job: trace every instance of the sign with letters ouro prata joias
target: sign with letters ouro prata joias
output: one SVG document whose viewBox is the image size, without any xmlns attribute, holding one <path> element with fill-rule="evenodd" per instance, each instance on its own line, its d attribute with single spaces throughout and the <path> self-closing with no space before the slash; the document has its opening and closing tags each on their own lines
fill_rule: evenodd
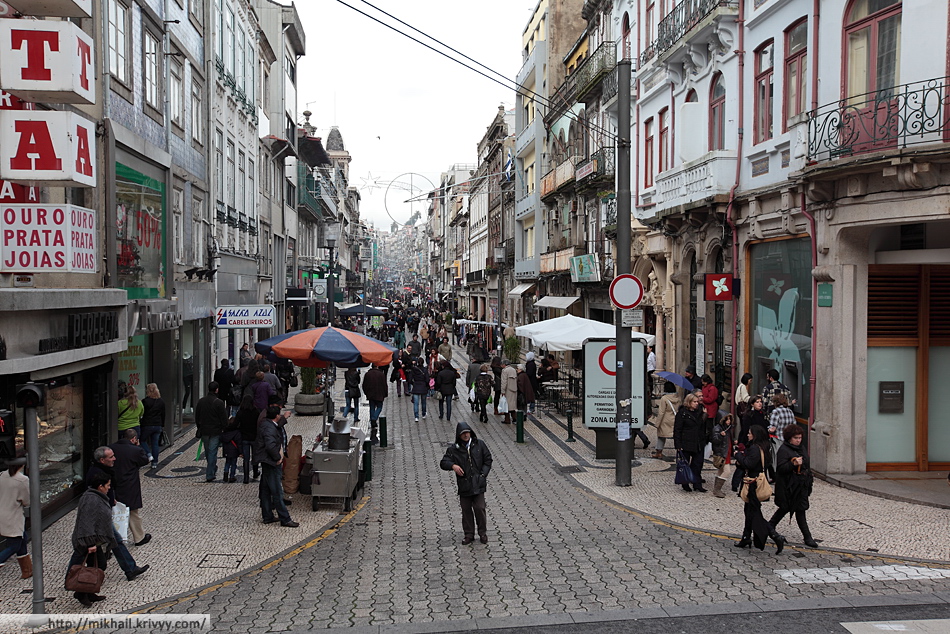
<svg viewBox="0 0 950 634">
<path fill-rule="evenodd" d="M 612 339 L 589 339 L 584 344 L 584 396 L 583 405 L 585 426 L 592 429 L 601 428 L 612 429 L 616 427 L 617 406 L 616 397 L 616 342 Z M 646 346 L 643 341 L 634 339 L 632 343 L 631 392 L 631 428 L 642 428 L 646 421 L 645 376 L 646 354 Z"/>
<path fill-rule="evenodd" d="M 275 326 L 276 320 L 276 308 L 272 305 L 249 305 L 245 306 L 221 306 L 216 309 L 215 318 L 215 327 L 223 329 L 271 328 Z"/>
<path fill-rule="evenodd" d="M 97 224 L 95 211 L 73 205 L 49 205 L 5 204 L 0 207 L 0 272 L 15 273 L 44 272 L 66 272 L 95 273 L 98 267 Z"/>
</svg>

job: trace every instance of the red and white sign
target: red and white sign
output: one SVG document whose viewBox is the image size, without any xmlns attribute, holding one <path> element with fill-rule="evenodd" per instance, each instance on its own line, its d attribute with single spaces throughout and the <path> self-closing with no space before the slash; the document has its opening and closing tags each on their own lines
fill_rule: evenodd
<svg viewBox="0 0 950 634">
<path fill-rule="evenodd" d="M 65 112 L 0 110 L 0 179 L 35 185 L 90 187 L 96 186 L 96 148 L 95 123 L 75 113 Z"/>
<path fill-rule="evenodd" d="M 2 4 L 6 4 L 24 15 L 37 16 L 66 17 L 74 17 L 85 18 L 92 17 L 92 0 L 3 0 Z"/>
<path fill-rule="evenodd" d="M 93 39 L 75 24 L 68 21 L 24 20 L 0 20 L 0 86 L 25 100 L 39 102 L 94 104 L 96 84 L 95 61 Z"/>
<path fill-rule="evenodd" d="M 97 271 L 98 260 L 96 212 L 86 208 L 70 205 L 1 205 L 0 210 L 0 272 L 10 273 L 49 272 L 55 271 L 93 273 Z"/>
<path fill-rule="evenodd" d="M 720 273 L 718 274 L 705 274 L 704 280 L 705 296 L 705 301 L 730 301 L 734 300 L 733 277 L 732 273 Z"/>
<path fill-rule="evenodd" d="M 639 305 L 643 298 L 644 294 L 644 289 L 640 280 L 635 276 L 631 274 L 622 274 L 615 277 L 611 283 L 609 289 L 610 300 L 615 307 L 622 309 L 632 309 Z"/>
</svg>

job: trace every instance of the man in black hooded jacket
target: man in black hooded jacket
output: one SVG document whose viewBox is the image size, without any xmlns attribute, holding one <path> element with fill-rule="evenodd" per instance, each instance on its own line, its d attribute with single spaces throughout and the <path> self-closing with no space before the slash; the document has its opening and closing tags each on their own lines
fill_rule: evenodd
<svg viewBox="0 0 950 634">
<path fill-rule="evenodd" d="M 464 535 L 463 544 L 471 544 L 474 540 L 476 523 L 481 543 L 488 543 L 487 530 L 487 516 L 485 498 L 487 478 L 492 466 L 492 456 L 485 442 L 477 438 L 474 432 L 467 423 L 461 422 L 457 425 L 455 443 L 449 446 L 440 463 L 441 470 L 454 471 L 456 475 L 462 513 L 462 524 Z"/>
</svg>

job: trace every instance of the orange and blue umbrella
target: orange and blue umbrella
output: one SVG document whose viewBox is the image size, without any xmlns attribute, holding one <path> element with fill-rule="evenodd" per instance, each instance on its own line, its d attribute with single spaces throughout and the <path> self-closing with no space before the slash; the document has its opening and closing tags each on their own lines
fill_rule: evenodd
<svg viewBox="0 0 950 634">
<path fill-rule="evenodd" d="M 330 362 L 341 367 L 364 367 L 371 364 L 386 365 L 390 364 L 396 349 L 375 339 L 350 331 L 340 330 L 330 327 L 306 329 L 275 336 L 255 344 L 255 350 L 266 357 L 286 359 L 301 367 L 327 367 Z"/>
</svg>

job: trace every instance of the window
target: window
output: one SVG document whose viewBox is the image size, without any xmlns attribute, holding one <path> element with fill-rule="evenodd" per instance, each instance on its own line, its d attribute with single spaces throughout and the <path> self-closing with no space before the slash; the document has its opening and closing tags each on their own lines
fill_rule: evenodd
<svg viewBox="0 0 950 634">
<path fill-rule="evenodd" d="M 806 111 L 807 39 L 807 17 L 788 29 L 785 33 L 785 76 L 784 81 L 785 91 L 784 114 L 783 118 L 785 122 L 783 130 L 787 128 L 787 120 Z"/>
<path fill-rule="evenodd" d="M 536 245 L 535 244 L 535 227 L 534 220 L 530 219 L 530 225 L 526 223 L 524 227 L 524 239 L 523 252 L 525 258 L 529 258 L 534 257 Z"/>
<path fill-rule="evenodd" d="M 646 11 L 645 32 L 647 46 L 651 46 L 655 39 L 654 30 L 655 18 L 656 20 L 655 11 L 655 4 L 653 0 L 648 0 Z"/>
<path fill-rule="evenodd" d="M 754 54 L 755 73 L 754 116 L 753 127 L 754 143 L 759 143 L 772 138 L 773 116 L 773 92 L 774 42 L 770 41 L 757 48 Z"/>
<path fill-rule="evenodd" d="M 236 46 L 237 44 L 235 73 L 236 75 L 236 82 L 238 90 L 243 91 L 246 89 L 246 39 L 246 35 L 243 31 L 236 36 Z"/>
<path fill-rule="evenodd" d="M 224 147 L 223 134 L 220 129 L 216 129 L 215 134 L 215 174 L 216 196 L 219 201 L 224 201 L 224 184 L 223 159 Z"/>
<path fill-rule="evenodd" d="M 847 93 L 844 97 L 854 97 L 872 92 L 890 93 L 899 83 L 900 34 L 902 5 L 900 0 L 853 0 L 845 21 L 845 50 L 847 58 L 845 85 Z M 855 99 L 856 103 L 865 99 Z"/>
<path fill-rule="evenodd" d="M 296 66 L 295 62 L 289 54 L 285 55 L 285 71 L 292 84 L 296 85 Z"/>
<path fill-rule="evenodd" d="M 698 95 L 694 89 L 690 89 L 686 97 L 686 103 L 698 103 Z"/>
<path fill-rule="evenodd" d="M 170 112 L 172 123 L 180 129 L 184 129 L 183 83 L 183 66 L 176 58 L 172 58 L 170 71 L 169 90 Z"/>
<path fill-rule="evenodd" d="M 237 179 L 236 184 L 237 190 L 235 194 L 235 206 L 239 213 L 245 213 L 246 205 L 245 193 L 246 177 L 245 164 L 246 160 L 244 151 L 239 151 L 237 162 Z"/>
<path fill-rule="evenodd" d="M 205 217 L 204 202 L 202 198 L 198 197 L 193 197 L 192 204 L 192 214 L 193 224 L 192 237 L 193 265 L 203 266 L 205 263 L 205 258 L 207 227 L 207 221 Z"/>
<path fill-rule="evenodd" d="M 157 110 L 162 111 L 162 106 L 160 99 L 160 85 L 162 49 L 158 40 L 150 31 L 143 29 L 143 63 L 144 67 L 143 82 L 144 95 L 146 104 Z"/>
<path fill-rule="evenodd" d="M 176 187 L 173 190 L 172 202 L 173 220 L 174 244 L 174 260 L 176 264 L 180 264 L 184 263 L 184 239 L 183 220 L 182 216 L 183 210 L 183 199 L 184 191 Z"/>
<path fill-rule="evenodd" d="M 247 171 L 248 185 L 247 189 L 248 195 L 247 207 L 246 207 L 249 218 L 249 222 L 253 224 L 256 223 L 256 211 L 257 207 L 256 202 L 257 191 L 255 187 L 255 165 L 253 159 L 248 158 Z"/>
<path fill-rule="evenodd" d="M 651 117 L 644 122 L 644 136 L 645 140 L 644 149 L 644 187 L 649 188 L 653 186 L 654 182 L 654 119 Z"/>
<path fill-rule="evenodd" d="M 632 57 L 631 48 L 631 32 L 629 15 L 624 12 L 622 24 L 622 33 L 623 59 L 629 59 Z"/>
<path fill-rule="evenodd" d="M 118 0 L 110 0 L 108 13 L 109 27 L 108 40 L 110 73 L 123 84 L 129 84 L 129 70 L 128 66 L 129 60 L 129 8 Z"/>
<path fill-rule="evenodd" d="M 726 93 L 723 76 L 718 73 L 713 78 L 710 96 L 709 146 L 710 151 L 725 149 L 725 102 Z"/>
<path fill-rule="evenodd" d="M 227 162 L 227 167 L 225 176 L 226 180 L 226 200 L 229 207 L 235 208 L 235 180 L 236 176 L 235 165 L 235 143 L 229 139 L 227 142 L 226 158 Z"/>
<path fill-rule="evenodd" d="M 225 19 L 225 44 L 224 56 L 225 72 L 233 77 L 235 72 L 235 16 L 233 10 L 229 7 L 227 7 Z"/>
<path fill-rule="evenodd" d="M 192 136 L 194 141 L 199 144 L 204 144 L 203 131 L 204 119 L 203 98 L 202 87 L 198 82 L 193 82 L 192 87 L 191 114 L 191 118 Z"/>
<path fill-rule="evenodd" d="M 189 9 L 190 17 L 199 24 L 203 23 L 203 12 L 204 0 L 190 0 Z"/>
<path fill-rule="evenodd" d="M 659 147 L 658 174 L 670 169 L 669 125 L 669 109 L 665 108 L 659 112 Z"/>
<path fill-rule="evenodd" d="M 224 24 L 224 13 L 223 0 L 215 0 L 215 18 L 217 22 L 217 30 L 216 53 L 217 57 L 223 65 L 225 55 L 224 54 L 224 41 L 225 37 Z M 203 0 L 196 0 L 196 2 L 200 2 Z"/>
</svg>

